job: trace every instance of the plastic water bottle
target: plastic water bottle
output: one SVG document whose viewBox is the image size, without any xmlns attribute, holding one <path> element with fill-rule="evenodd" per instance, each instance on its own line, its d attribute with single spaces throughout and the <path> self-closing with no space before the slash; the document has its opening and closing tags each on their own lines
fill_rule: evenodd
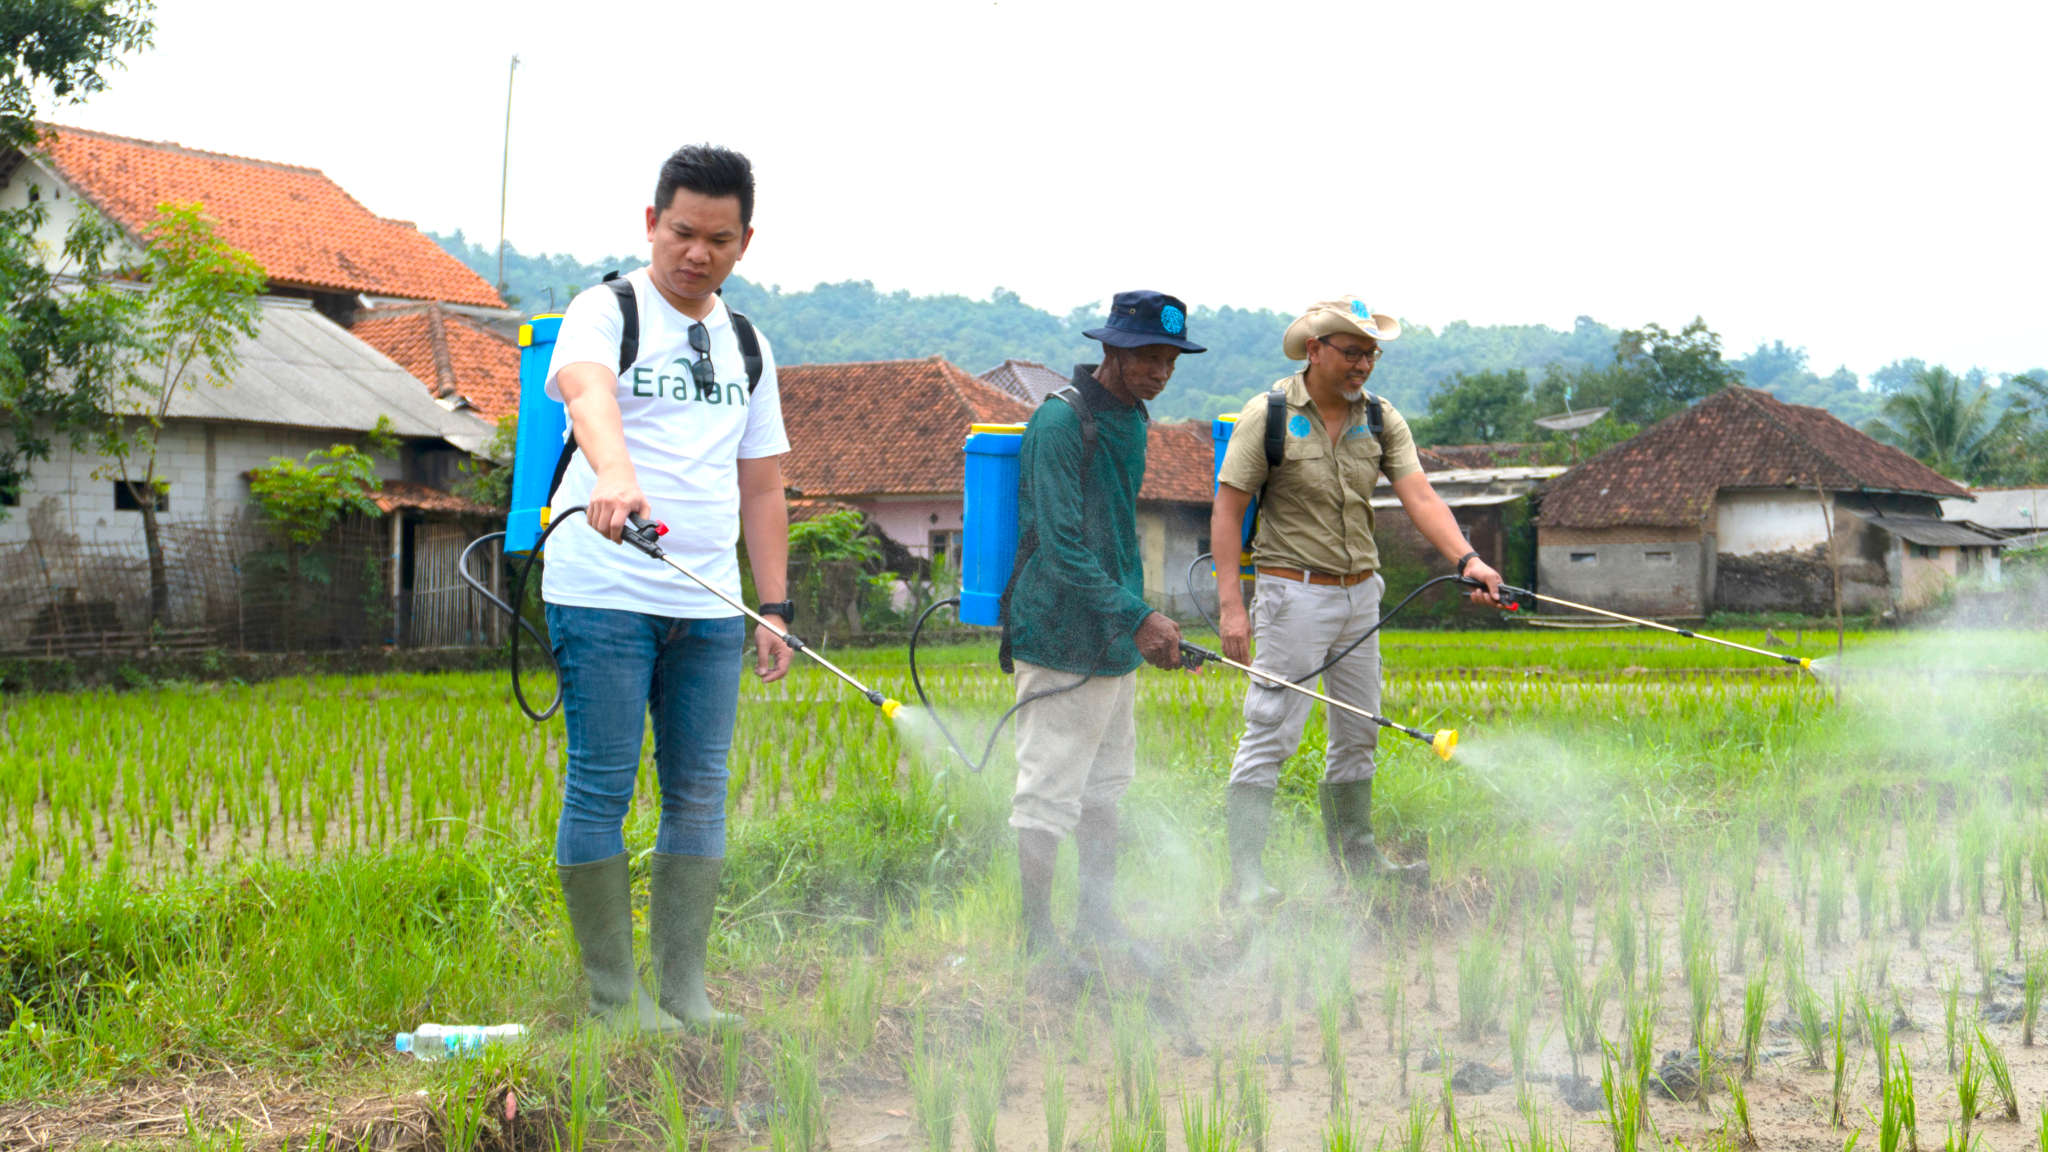
<svg viewBox="0 0 2048 1152">
<path fill-rule="evenodd" d="M 416 1059 L 428 1061 L 473 1053 L 490 1043 L 520 1040 L 528 1033 L 525 1025 L 510 1023 L 495 1026 L 424 1024 L 411 1032 L 400 1032 L 395 1035 L 395 1050 L 401 1053 L 411 1053 Z"/>
</svg>

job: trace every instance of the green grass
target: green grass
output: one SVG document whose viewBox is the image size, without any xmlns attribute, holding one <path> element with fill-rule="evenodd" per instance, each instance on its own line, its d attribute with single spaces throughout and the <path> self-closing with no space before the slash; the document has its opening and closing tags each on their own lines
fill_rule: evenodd
<svg viewBox="0 0 2048 1152">
<path fill-rule="evenodd" d="M 535 1061 L 573 1080 L 578 984 L 549 856 L 561 726 L 533 727 L 513 709 L 502 677 L 464 673 L 5 699 L 0 734 L 0 1098 L 43 1100 L 212 1061 L 343 1079 L 380 1060 L 394 1032 L 422 1022 L 524 1021 L 536 1027 Z M 1837 828 L 1857 842 L 1905 844 L 1873 867 L 1870 891 L 1911 893 L 1905 917 L 1934 915 L 1925 845 L 1974 818 L 2004 839 L 2032 832 L 2048 791 L 2048 688 L 2029 678 L 1948 676 L 1972 652 L 2015 669 L 2040 658 L 2038 640 L 2020 636 L 1860 635 L 1851 654 L 1897 674 L 1847 682 L 1843 706 L 1814 678 L 1750 674 L 1755 658 L 1641 633 L 1532 631 L 1389 634 L 1384 711 L 1407 724 L 1460 729 L 1460 755 L 1447 765 L 1402 736 L 1382 740 L 1374 825 L 1394 853 L 1433 860 L 1442 910 L 1504 901 L 1460 963 L 1460 1008 L 1480 1036 L 1509 999 L 1504 957 L 1543 980 L 1549 929 L 1514 922 L 1510 907 L 1585 892 L 1611 965 L 1675 937 L 1634 917 L 1643 887 L 1730 841 L 1776 856 L 1790 828 L 1833 852 Z M 905 1061 L 905 1013 L 924 1007 L 943 971 L 999 991 L 1013 988 L 1014 881 L 1005 819 L 1013 771 L 1006 736 L 987 775 L 975 777 L 814 670 L 773 687 L 747 686 L 733 752 L 729 868 L 712 961 L 715 997 L 748 1013 L 754 1048 L 707 1049 L 692 1070 L 706 1099 L 737 1104 L 767 1079 L 830 1085 L 840 1063 Z M 1222 798 L 1244 690 L 1235 675 L 1143 672 L 1139 680 L 1139 773 L 1128 804 L 1124 899 L 1167 942 L 1215 932 L 1223 873 Z M 1325 732 L 1319 709 L 1282 777 L 1268 875 L 1285 890 L 1319 892 L 1325 865 L 1313 806 Z M 926 680 L 961 728 L 982 733 L 1010 698 L 989 646 L 935 648 Z M 1619 970 L 1582 972 L 1565 937 L 1554 967 L 1580 1017 L 1555 1032 L 1587 1055 L 1601 1051 L 1599 1000 L 1635 1001 Z M 1758 896 L 1756 965 L 1803 990 L 1783 898 Z M 952 1109 L 952 1075 L 935 1061 L 970 1051 L 936 1001 L 925 1084 L 933 1124 Z M 1240 1132 L 1264 1131 L 1266 1075 L 1241 1048 L 1230 1111 Z M 892 695 L 910 698 L 901 649 L 833 652 Z M 655 813 L 650 764 L 626 832 L 635 857 L 651 848 Z M 1879 918 L 1884 947 L 1915 947 L 1921 925 Z M 1150 1140 L 1158 1102 L 1135 1099 L 1125 1121 Z M 1408 1013 L 1404 988 L 1383 1000 L 1388 1044 Z M 1060 1022 L 1041 1042 L 1086 1051 L 1088 1040 Z M 2000 858 L 2002 889 L 2024 900 L 2014 858 Z M 1320 1023 L 1338 1041 L 1356 1030 L 1331 1010 Z M 1744 1012 L 1760 1019 L 1764 982 L 1753 979 Z"/>
</svg>

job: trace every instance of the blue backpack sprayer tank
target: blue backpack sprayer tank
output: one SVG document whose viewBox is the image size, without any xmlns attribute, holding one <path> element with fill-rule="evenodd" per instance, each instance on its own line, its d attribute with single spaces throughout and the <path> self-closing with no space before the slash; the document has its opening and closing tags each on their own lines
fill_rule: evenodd
<svg viewBox="0 0 2048 1152">
<path fill-rule="evenodd" d="M 560 707 L 559 670 L 557 694 L 546 708 L 536 711 L 522 694 L 519 672 L 519 636 L 523 632 L 553 658 L 547 641 L 520 612 L 534 561 L 542 555 L 548 536 L 585 507 L 578 505 L 551 516 L 550 506 L 569 425 L 565 405 L 546 396 L 545 384 L 562 318 L 560 314 L 536 316 L 519 328 L 520 364 L 520 396 L 511 497 L 506 531 L 479 537 L 465 549 L 457 570 L 469 587 L 514 620 L 509 657 L 514 696 L 520 708 L 535 722 L 546 720 Z M 812 650 L 799 636 L 772 623 L 664 552 L 658 540 L 670 530 L 665 524 L 633 515 L 621 542 L 668 566 L 712 593 L 736 611 L 780 636 L 786 643 L 852 687 L 892 719 L 902 704 L 869 687 Z M 480 544 L 502 538 L 507 557 L 522 557 L 516 567 L 508 604 L 470 575 L 469 556 Z"/>
</svg>

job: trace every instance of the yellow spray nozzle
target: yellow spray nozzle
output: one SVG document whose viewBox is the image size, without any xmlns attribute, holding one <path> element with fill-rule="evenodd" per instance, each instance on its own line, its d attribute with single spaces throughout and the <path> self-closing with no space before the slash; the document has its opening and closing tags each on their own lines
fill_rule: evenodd
<svg viewBox="0 0 2048 1152">
<path fill-rule="evenodd" d="M 902 707 L 901 701 L 893 699 L 885 699 L 880 706 L 881 712 L 885 719 L 892 719 Z"/>
<path fill-rule="evenodd" d="M 1431 742 L 1432 750 L 1442 759 L 1446 761 L 1450 759 L 1458 741 L 1458 733 L 1454 730 L 1438 730 Z"/>
<path fill-rule="evenodd" d="M 1800 666 L 1803 670 L 1811 670 L 1813 662 L 1811 658 L 1801 658 L 1799 662 Z"/>
</svg>

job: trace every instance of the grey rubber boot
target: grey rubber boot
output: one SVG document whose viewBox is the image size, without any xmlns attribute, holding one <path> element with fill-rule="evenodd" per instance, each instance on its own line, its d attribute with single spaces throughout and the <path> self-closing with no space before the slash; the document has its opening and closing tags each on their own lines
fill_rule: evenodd
<svg viewBox="0 0 2048 1152">
<path fill-rule="evenodd" d="M 629 862 L 624 852 L 600 861 L 557 867 L 566 906 L 590 991 L 589 1015 L 622 1030 L 680 1031 L 682 1024 L 662 1010 L 639 982 L 634 961 Z"/>
<path fill-rule="evenodd" d="M 1053 924 L 1051 913 L 1051 892 L 1054 879 L 1059 838 L 1051 833 L 1035 829 L 1018 829 L 1018 842 L 1023 926 L 1025 930 L 1025 951 L 1029 956 L 1058 955 L 1064 951 Z"/>
<path fill-rule="evenodd" d="M 1371 824 L 1372 778 L 1340 783 L 1324 783 L 1319 786 L 1319 796 L 1322 802 L 1326 839 L 1334 865 L 1340 874 L 1353 876 L 1373 872 L 1419 881 L 1428 879 L 1429 869 L 1426 860 L 1405 864 L 1394 861 L 1378 848 Z"/>
<path fill-rule="evenodd" d="M 707 1031 L 741 1024 L 741 1017 L 716 1011 L 708 1000 L 704 979 L 706 952 L 719 889 L 723 857 L 652 853 L 648 927 L 660 1008 L 694 1030 Z"/>
<path fill-rule="evenodd" d="M 1079 893 L 1074 942 L 1076 946 L 1123 950 L 1133 966 L 1149 976 L 1163 972 L 1164 962 L 1151 946 L 1131 936 L 1114 912 L 1113 903 L 1120 822 L 1118 808 L 1113 805 L 1084 806 L 1074 834 L 1079 860 Z"/>
<path fill-rule="evenodd" d="M 1278 902 L 1282 894 L 1266 882 L 1263 875 L 1262 856 L 1268 837 L 1275 789 L 1243 784 L 1229 784 L 1226 795 L 1226 824 L 1232 875 L 1229 899 L 1240 907 L 1254 907 Z"/>
</svg>

